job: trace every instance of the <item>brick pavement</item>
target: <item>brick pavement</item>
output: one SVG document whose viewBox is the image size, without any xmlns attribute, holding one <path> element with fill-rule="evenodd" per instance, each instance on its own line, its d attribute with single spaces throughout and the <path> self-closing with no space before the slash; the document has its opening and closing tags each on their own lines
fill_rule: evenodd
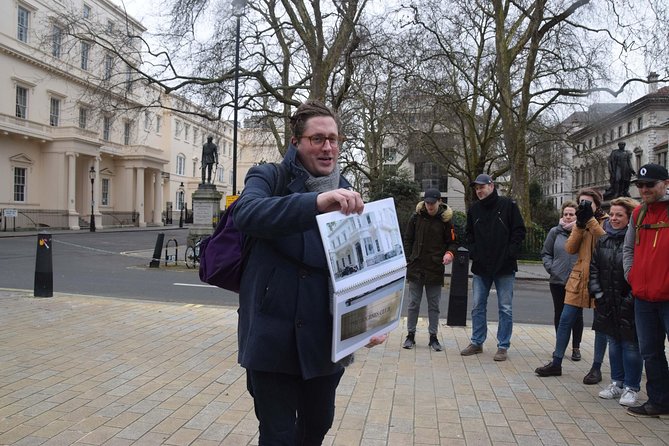
<svg viewBox="0 0 669 446">
<path fill-rule="evenodd" d="M 257 445 L 257 425 L 242 369 L 236 363 L 236 312 L 231 308 L 151 302 L 61 294 L 49 299 L 35 299 L 28 291 L 0 290 L 0 445 Z M 538 379 L 532 371 L 550 358 L 554 339 L 553 326 L 516 324 L 508 362 L 494 363 L 494 324 L 482 355 L 464 358 L 458 353 L 468 342 L 469 328 L 441 326 L 440 333 L 445 349 L 439 354 L 427 349 L 426 321 L 421 321 L 415 350 L 400 349 L 405 327 L 394 331 L 385 345 L 360 351 L 339 386 L 335 422 L 324 443 L 328 445 L 475 445 L 498 444 L 549 445 L 669 445 L 669 419 L 640 419 L 629 416 L 617 402 L 597 398 L 601 386 L 584 386 L 581 381 L 589 366 L 594 335 L 586 329 L 582 346 L 584 360 L 578 363 L 565 360 L 562 377 Z"/>
</svg>

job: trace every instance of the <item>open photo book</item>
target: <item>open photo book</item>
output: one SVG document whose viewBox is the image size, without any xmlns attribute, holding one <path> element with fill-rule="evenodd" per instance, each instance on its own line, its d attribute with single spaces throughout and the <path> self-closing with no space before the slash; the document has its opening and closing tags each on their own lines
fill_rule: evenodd
<svg viewBox="0 0 669 446">
<path fill-rule="evenodd" d="M 345 215 L 337 211 L 316 216 L 328 263 L 330 276 L 334 291 L 332 304 L 333 322 L 332 358 L 333 363 L 367 344 L 373 336 L 387 333 L 398 326 L 405 286 L 406 270 L 406 260 L 393 198 L 366 203 L 362 214 Z"/>
</svg>

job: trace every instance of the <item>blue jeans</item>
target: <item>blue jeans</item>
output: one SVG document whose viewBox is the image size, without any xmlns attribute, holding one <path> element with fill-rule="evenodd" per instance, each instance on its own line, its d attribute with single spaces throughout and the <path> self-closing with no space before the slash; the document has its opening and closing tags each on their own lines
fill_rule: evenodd
<svg viewBox="0 0 669 446">
<path fill-rule="evenodd" d="M 332 425 L 334 418 L 336 389 L 344 372 L 343 369 L 335 374 L 304 380 L 301 376 L 251 370 L 247 370 L 247 389 L 253 398 L 255 414 L 259 421 L 259 445 L 306 446 L 321 445 L 325 436 Z"/>
<path fill-rule="evenodd" d="M 494 283 L 497 294 L 499 317 L 498 331 L 497 332 L 498 348 L 509 349 L 513 326 L 512 310 L 513 286 L 515 278 L 515 274 L 499 276 L 480 276 L 474 274 L 472 283 L 473 293 L 472 324 L 472 332 L 471 343 L 478 346 L 482 345 L 485 341 L 487 336 L 487 302 L 492 284 Z"/>
<path fill-rule="evenodd" d="M 553 356 L 561 360 L 564 356 L 564 354 L 569 342 L 571 330 L 579 317 L 582 319 L 582 315 L 583 309 L 569 304 L 564 304 L 559 323 L 556 335 L 556 347 Z"/>
<path fill-rule="evenodd" d="M 636 329 L 639 340 L 639 349 L 644 362 L 647 380 L 646 387 L 649 402 L 664 409 L 669 409 L 669 367 L 665 353 L 665 341 L 669 335 L 669 301 L 659 302 L 649 302 L 635 298 L 635 317 Z"/>
<path fill-rule="evenodd" d="M 643 367 L 643 363 L 637 342 L 619 340 L 608 335 L 609 357 L 611 372 L 611 380 L 617 382 L 638 392 L 640 389 L 640 384 Z"/>
<path fill-rule="evenodd" d="M 438 284 L 436 285 L 424 285 L 420 282 L 409 281 L 409 295 L 410 299 L 408 307 L 407 328 L 409 333 L 415 333 L 424 286 L 428 307 L 428 331 L 430 335 L 436 335 L 438 332 L 438 326 L 440 310 L 439 304 L 442 286 Z"/>
</svg>

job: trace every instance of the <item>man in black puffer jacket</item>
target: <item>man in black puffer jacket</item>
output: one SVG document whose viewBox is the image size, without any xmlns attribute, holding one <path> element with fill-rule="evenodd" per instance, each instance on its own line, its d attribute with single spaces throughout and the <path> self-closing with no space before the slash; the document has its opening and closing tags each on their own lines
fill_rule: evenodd
<svg viewBox="0 0 669 446">
<path fill-rule="evenodd" d="M 487 301 L 492 284 L 495 284 L 498 299 L 499 321 L 497 336 L 497 351 L 494 357 L 495 361 L 506 361 L 513 327 L 512 312 L 513 285 L 517 268 L 517 259 L 526 231 L 522 216 L 515 201 L 507 197 L 499 196 L 491 177 L 482 173 L 470 184 L 474 188 L 479 201 L 473 204 L 467 213 L 466 242 L 472 261 L 473 282 L 472 335 L 470 345 L 461 351 L 461 355 L 468 356 L 480 353 L 487 334 Z"/>
<path fill-rule="evenodd" d="M 589 289 L 590 293 L 595 296 L 595 307 L 593 329 L 607 335 L 609 347 L 609 358 L 612 383 L 599 393 L 600 397 L 606 399 L 619 399 L 621 405 L 636 406 L 639 391 L 643 365 L 636 333 L 634 307 L 634 300 L 631 294 L 631 287 L 625 280 L 623 264 L 623 244 L 631 215 L 638 202 L 628 197 L 612 199 L 608 220 L 603 223 L 606 234 L 598 239 L 590 264 Z"/>
</svg>

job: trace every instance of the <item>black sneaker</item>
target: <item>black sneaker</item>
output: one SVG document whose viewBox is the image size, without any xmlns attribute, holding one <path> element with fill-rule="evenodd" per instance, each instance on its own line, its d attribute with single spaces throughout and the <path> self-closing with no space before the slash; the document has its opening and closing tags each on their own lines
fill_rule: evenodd
<svg viewBox="0 0 669 446">
<path fill-rule="evenodd" d="M 432 348 L 434 351 L 439 352 L 443 350 L 436 336 L 437 335 L 430 335 L 430 338 L 428 346 Z"/>
<path fill-rule="evenodd" d="M 541 367 L 538 367 L 535 371 L 536 374 L 541 377 L 560 376 L 562 375 L 561 369 L 561 365 L 555 365 L 551 360 L 551 362 Z"/>
<path fill-rule="evenodd" d="M 583 383 L 587 385 L 593 385 L 598 383 L 602 381 L 602 379 L 601 370 L 593 368 L 591 368 L 589 372 L 585 376 L 583 379 Z"/>
<path fill-rule="evenodd" d="M 632 407 L 627 407 L 627 413 L 633 416 L 642 417 L 652 417 L 657 418 L 665 415 L 669 415 L 669 409 L 663 409 L 647 401 L 647 402 L 640 406 Z"/>
<path fill-rule="evenodd" d="M 407 336 L 403 344 L 403 348 L 406 349 L 412 349 L 415 345 L 415 334 L 410 332 Z"/>
</svg>

